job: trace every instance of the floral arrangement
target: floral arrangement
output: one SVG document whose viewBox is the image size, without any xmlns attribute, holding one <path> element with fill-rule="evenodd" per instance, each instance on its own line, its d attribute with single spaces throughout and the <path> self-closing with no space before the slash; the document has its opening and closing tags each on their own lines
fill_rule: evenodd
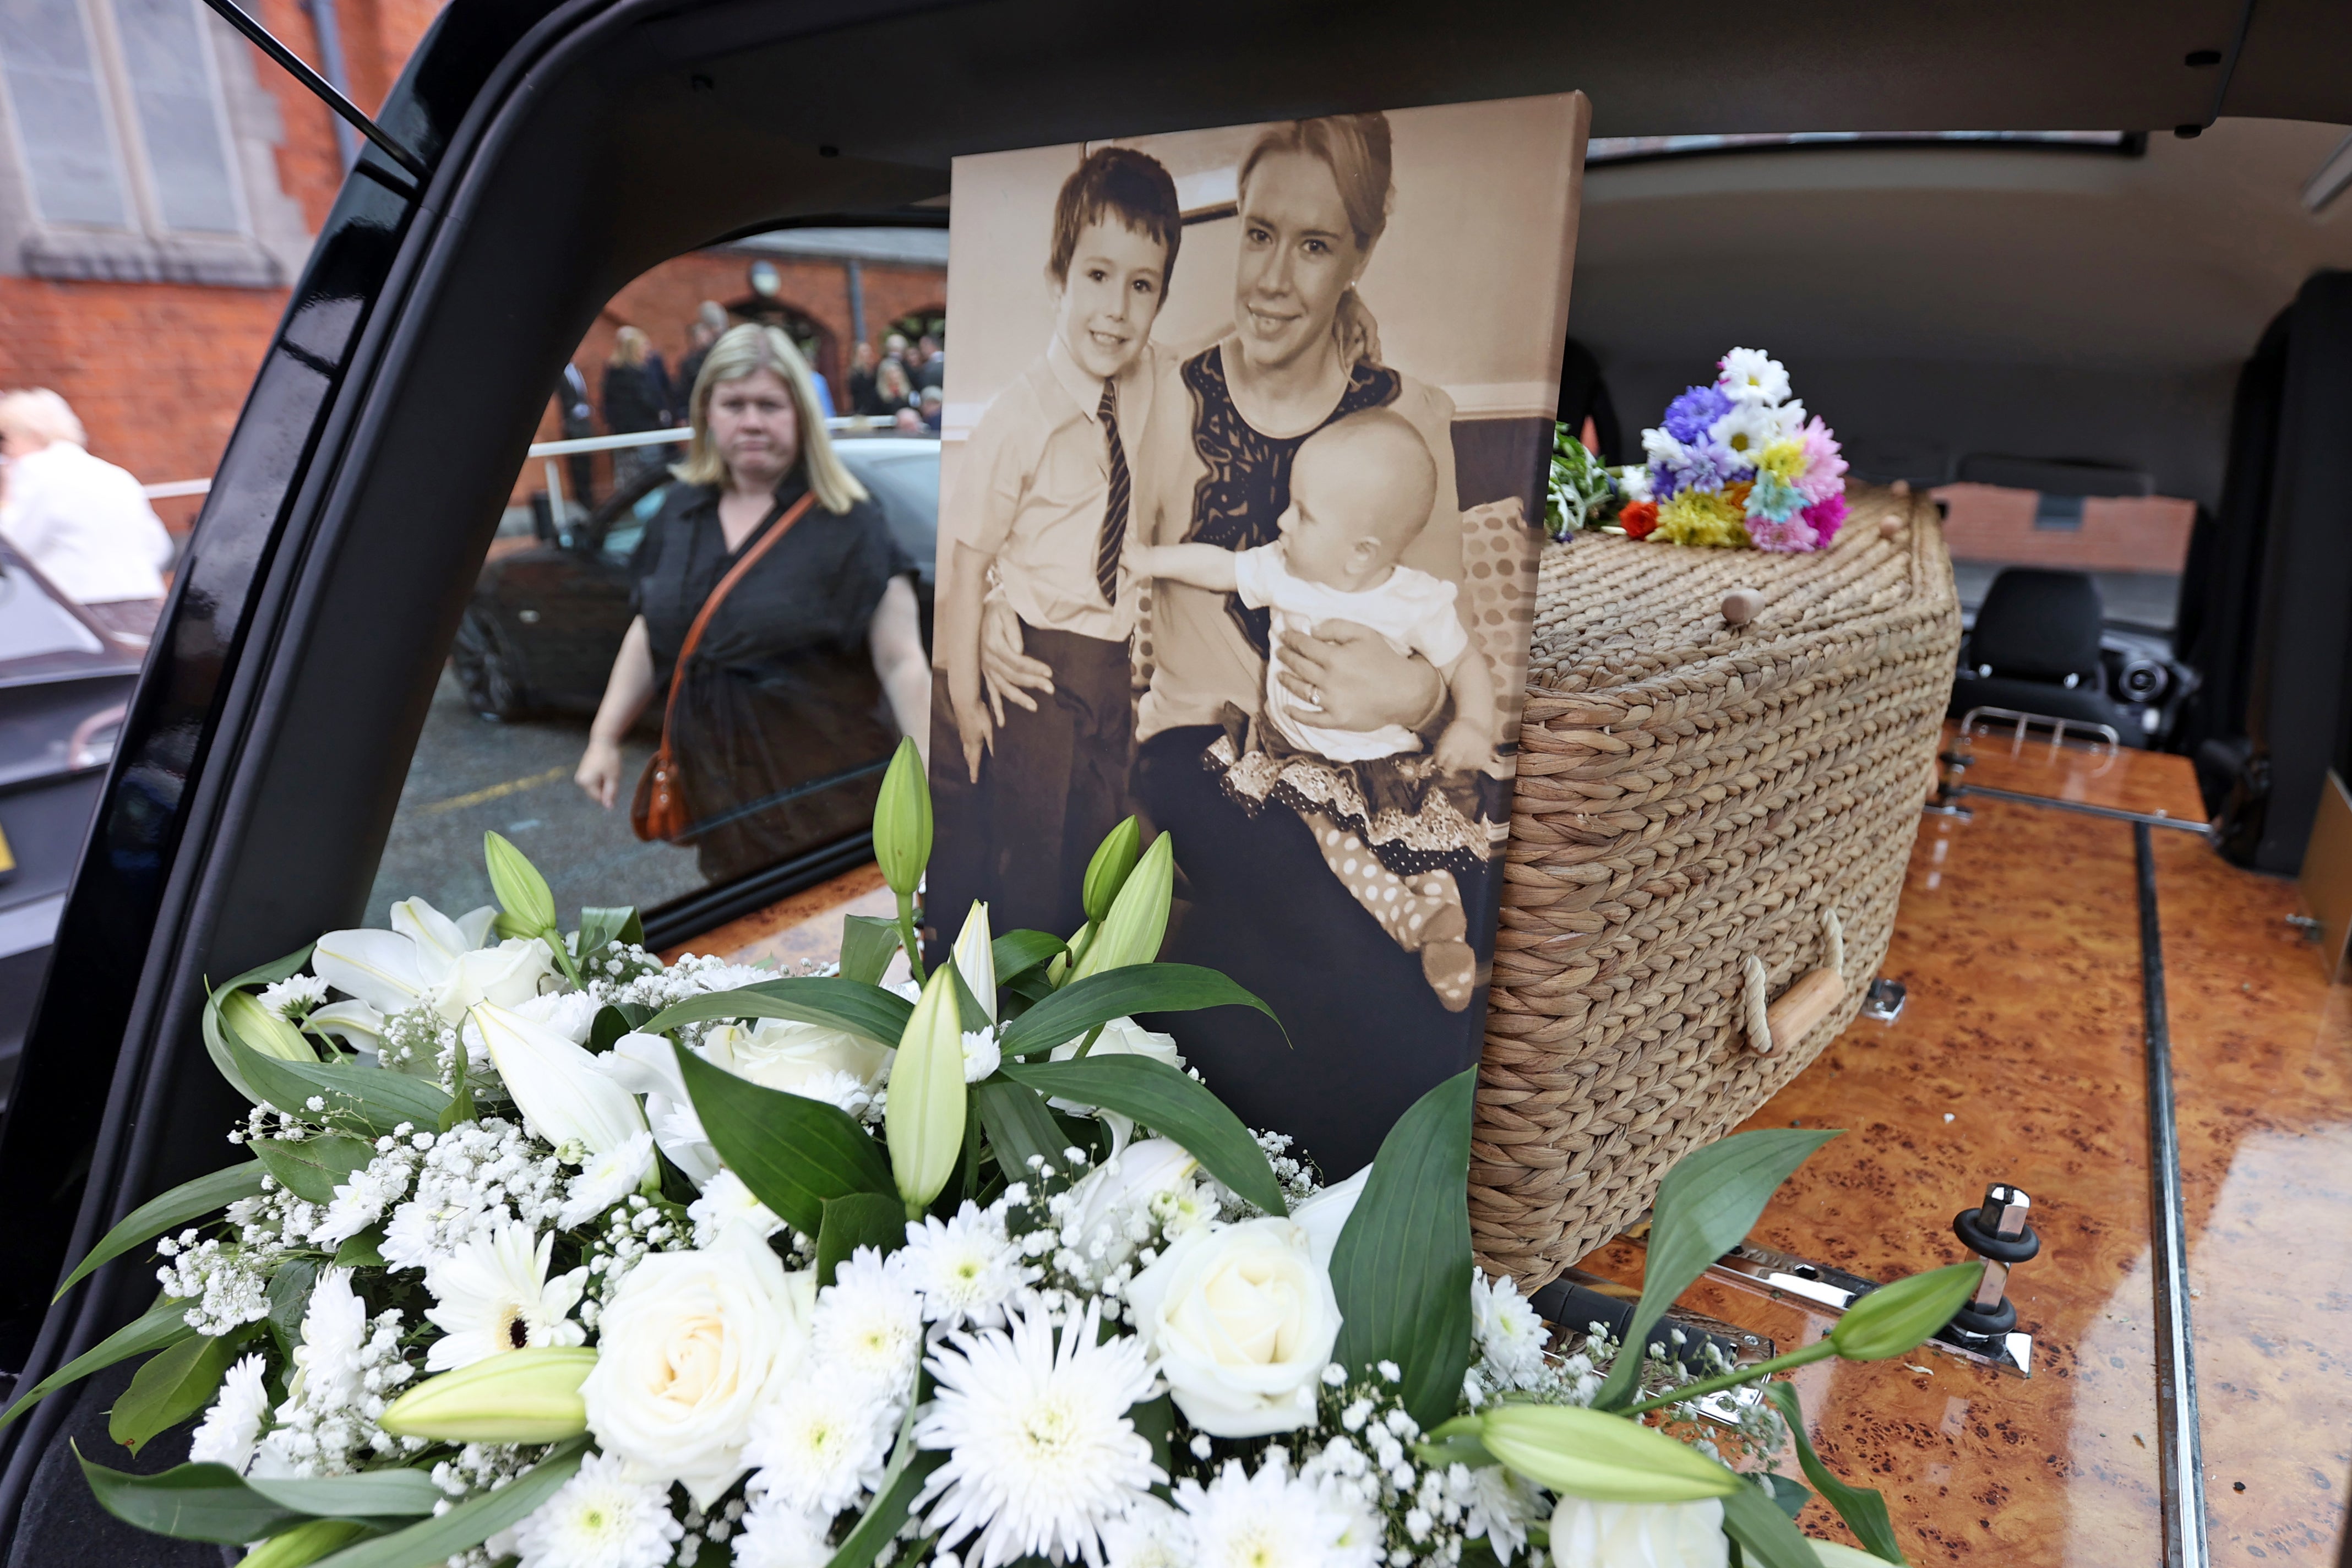
<svg viewBox="0 0 2352 1568">
<path fill-rule="evenodd" d="M 145 1204 L 82 1259 L 60 1289 L 152 1241 L 163 1294 L 148 1313 L 19 1398 L 0 1423 L 89 1372 L 144 1353 L 110 1429 L 130 1449 L 194 1421 L 190 1462 L 151 1476 L 81 1460 L 100 1501 L 127 1521 L 181 1538 L 251 1545 L 248 1568 L 488 1568 L 1071 1563 L 1105 1565 L 1703 1564 L 1901 1561 L 1883 1501 L 1822 1468 L 1785 1383 L 1710 1426 L 1698 1402 L 1806 1361 L 1901 1355 L 1945 1322 L 1975 1282 L 1974 1264 L 1916 1276 L 1864 1297 L 1822 1342 L 1748 1368 L 1618 1352 L 1599 1337 L 1565 1354 L 1516 1288 L 1475 1268 L 1466 1215 L 1472 1074 L 1434 1089 L 1392 1130 L 1369 1170 L 1334 1185 L 1236 1119 L 1135 1014 L 1264 1004 L 1212 971 L 1154 962 L 1170 915 L 1173 844 L 1122 824 L 1092 861 L 1079 933 L 992 932 L 976 905 L 945 963 L 927 972 L 913 936 L 931 825 L 919 760 L 905 746 L 885 781 L 874 837 L 898 919 L 850 921 L 837 973 L 797 976 L 647 953 L 633 910 L 591 908 L 565 932 L 540 874 L 495 834 L 486 853 L 499 906 L 452 921 L 415 899 L 394 907 L 391 931 L 345 931 L 217 988 L 205 1014 L 207 1047 L 254 1109 L 230 1136 L 247 1160 Z M 1632 1345 L 1646 1345 L 1673 1298 L 1752 1224 L 1773 1189 L 1830 1133 L 1776 1130 L 1737 1136 L 1685 1159 L 1660 1192 Z M 1802 1471 L 1876 1555 L 1807 1540 L 1791 1521 L 1810 1489 L 1769 1466 L 1790 1433 Z M 901 950 L 912 978 L 881 983 Z"/>
<path fill-rule="evenodd" d="M 1564 426 L 1557 430 L 1547 519 L 1555 539 L 1577 529 L 1610 529 L 1632 538 L 1694 545 L 1753 548 L 1776 552 L 1811 552 L 1829 545 L 1845 518 L 1844 460 L 1832 430 L 1795 398 L 1786 369 L 1762 351 L 1736 347 L 1721 359 L 1714 384 L 1691 387 L 1669 404 L 1661 425 L 1642 433 L 1647 465 L 1608 470 L 1597 464 Z"/>
</svg>

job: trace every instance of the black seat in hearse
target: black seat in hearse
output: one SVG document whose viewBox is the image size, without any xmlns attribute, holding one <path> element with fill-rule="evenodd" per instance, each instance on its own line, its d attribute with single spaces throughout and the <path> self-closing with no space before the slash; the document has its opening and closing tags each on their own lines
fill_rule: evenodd
<svg viewBox="0 0 2352 1568">
<path fill-rule="evenodd" d="M 2107 693 L 2100 649 L 2105 608 L 2097 584 L 2085 572 L 2011 567 L 1998 574 L 1978 611 L 1948 710 L 1957 718 L 1981 707 L 2108 726 L 2126 745 L 2144 745 L 2146 736 Z"/>
</svg>

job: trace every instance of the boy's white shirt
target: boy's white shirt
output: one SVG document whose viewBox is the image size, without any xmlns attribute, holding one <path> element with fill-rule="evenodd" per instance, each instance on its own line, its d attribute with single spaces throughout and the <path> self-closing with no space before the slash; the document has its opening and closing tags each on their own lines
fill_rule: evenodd
<svg viewBox="0 0 2352 1568">
<path fill-rule="evenodd" d="M 1421 750 L 1420 736 L 1398 724 L 1363 732 L 1315 726 L 1315 711 L 1298 701 L 1278 679 L 1287 635 L 1310 635 L 1317 625 L 1328 619 L 1352 622 L 1378 633 L 1400 654 L 1419 653 L 1449 679 L 1470 643 L 1456 609 L 1457 584 L 1413 568 L 1397 565 L 1384 582 L 1365 590 L 1349 591 L 1299 578 L 1288 571 L 1285 543 L 1280 542 L 1235 553 L 1235 588 L 1245 605 L 1271 609 L 1273 627 L 1265 697 L 1265 715 L 1291 744 L 1339 763 L 1360 762 Z"/>
<path fill-rule="evenodd" d="M 960 513 L 976 518 L 964 541 L 994 559 L 998 589 L 1023 620 L 1032 626 L 1122 643 L 1137 626 L 1139 588 L 1122 564 L 1116 605 L 1104 605 L 1094 570 L 1109 488 L 1108 453 L 1098 415 L 1103 383 L 1083 370 L 1055 333 L 1044 354 L 992 401 L 975 426 L 961 467 L 957 501 Z M 1119 436 L 1130 479 L 1129 536 L 1133 537 L 1139 462 L 1161 369 L 1158 354 L 1149 342 L 1115 380 Z"/>
</svg>

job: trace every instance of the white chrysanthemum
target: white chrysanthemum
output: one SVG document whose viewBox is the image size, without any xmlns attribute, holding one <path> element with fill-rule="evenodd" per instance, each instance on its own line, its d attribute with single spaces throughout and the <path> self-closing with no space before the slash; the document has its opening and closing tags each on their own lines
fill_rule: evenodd
<svg viewBox="0 0 2352 1568">
<path fill-rule="evenodd" d="M 269 1411 L 269 1398 L 263 1385 L 265 1361 L 259 1354 L 246 1355 L 228 1369 L 217 1396 L 194 1435 L 189 1456 L 191 1462 L 224 1464 L 242 1475 L 252 1459 L 263 1421 Z"/>
<path fill-rule="evenodd" d="M 1723 1506 L 1719 1499 L 1665 1504 L 1597 1502 L 1564 1496 L 1556 1504 L 1549 1525 L 1551 1559 L 1560 1568 L 1610 1568 L 1627 1563 L 1673 1563 L 1681 1568 L 1727 1568 L 1729 1549 L 1722 1528 Z"/>
<path fill-rule="evenodd" d="M 1499 1386 L 1523 1389 L 1535 1387 L 1545 1371 L 1545 1347 L 1549 1334 L 1541 1319 L 1507 1276 L 1490 1281 L 1483 1271 L 1474 1271 L 1472 1300 L 1475 1335 L 1489 1375 Z"/>
<path fill-rule="evenodd" d="M 825 1540 L 830 1518 L 813 1518 L 792 1508 L 772 1493 L 759 1496 L 742 1520 L 732 1544 L 734 1568 L 826 1568 L 835 1553 Z"/>
<path fill-rule="evenodd" d="M 512 1350 L 529 1347 L 579 1345 L 585 1341 L 585 1329 L 568 1317 L 583 1294 L 587 1270 L 579 1268 L 551 1280 L 547 1277 L 555 1237 L 552 1231 L 535 1238 L 526 1226 L 501 1223 L 494 1230 L 475 1236 L 451 1257 L 428 1268 L 425 1283 L 439 1303 L 424 1315 L 444 1331 L 427 1351 L 425 1367 L 430 1373 L 452 1370 Z"/>
<path fill-rule="evenodd" d="M 778 974 L 774 970 L 729 963 L 722 963 L 699 970 L 693 977 L 694 984 L 702 992 L 714 993 L 736 990 L 777 980 Z"/>
<path fill-rule="evenodd" d="M 974 1568 L 996 1568 L 1032 1554 L 1102 1563 L 1100 1531 L 1106 1522 L 1124 1516 L 1150 1487 L 1166 1479 L 1126 1412 L 1150 1394 L 1155 1382 L 1139 1340 L 1121 1334 L 1099 1342 L 1099 1302 L 1091 1301 L 1056 1334 L 1048 1311 L 1035 1304 L 1011 1313 L 1009 1330 L 952 1334 L 926 1363 L 938 1384 L 936 1396 L 915 1427 L 919 1446 L 950 1454 L 917 1501 L 945 1548 L 976 1537 L 966 1560 Z"/>
<path fill-rule="evenodd" d="M 961 1039 L 965 1080 L 968 1084 L 982 1081 L 995 1072 L 1002 1063 L 1001 1047 L 992 1029 L 962 1032 Z"/>
<path fill-rule="evenodd" d="M 1499 1465 L 1489 1465 L 1472 1469 L 1458 1464 L 1448 1468 L 1448 1486 L 1464 1508 L 1464 1535 L 1471 1539 L 1483 1538 L 1506 1568 L 1526 1545 L 1528 1525 L 1541 1515 L 1544 1495 L 1537 1486 Z"/>
<path fill-rule="evenodd" d="M 698 1249 L 714 1245 L 719 1234 L 730 1226 L 748 1226 L 763 1241 L 782 1227 L 782 1221 L 753 1194 L 734 1173 L 723 1169 L 705 1185 L 697 1199 L 687 1208 L 694 1227 L 694 1242 Z"/>
<path fill-rule="evenodd" d="M 992 1327 L 1003 1322 L 1005 1308 L 1038 1271 L 1024 1266 L 1019 1251 L 1008 1239 L 1001 1215 L 966 1201 L 952 1218 L 944 1222 L 932 1215 L 908 1226 L 908 1245 L 898 1255 L 907 1282 L 921 1294 L 925 1320 L 954 1326 Z"/>
<path fill-rule="evenodd" d="M 907 1281 L 903 1266 L 869 1247 L 859 1247 L 837 1267 L 834 1284 L 819 1291 L 812 1321 L 814 1363 L 859 1383 L 876 1403 L 902 1401 L 910 1388 L 923 1351 L 923 1310 L 920 1298 Z"/>
<path fill-rule="evenodd" d="M 1736 403 L 1745 405 L 1777 405 L 1789 396 L 1792 385 L 1786 369 L 1763 351 L 1734 347 L 1721 360 L 1717 386 Z"/>
<path fill-rule="evenodd" d="M 349 1405 L 358 1391 L 362 1352 L 367 1340 L 369 1321 L 365 1302 L 351 1289 L 352 1268 L 329 1267 L 319 1274 L 302 1321 L 302 1339 L 292 1353 L 295 1370 L 289 1382 L 289 1404 L 301 1401 L 321 1407 Z"/>
<path fill-rule="evenodd" d="M 1676 468 L 1685 466 L 1689 460 L 1689 449 L 1661 427 L 1649 427 L 1642 431 L 1642 439 L 1645 456 L 1651 466 Z"/>
<path fill-rule="evenodd" d="M 637 1189 L 653 1164 L 656 1146 L 650 1131 L 636 1133 L 607 1152 L 593 1156 L 570 1183 L 558 1223 L 568 1229 L 601 1215 Z"/>
<path fill-rule="evenodd" d="M 1380 1532 L 1360 1510 L 1347 1503 L 1337 1489 L 1294 1477 L 1282 1448 L 1270 1449 L 1255 1475 L 1246 1474 L 1240 1460 L 1227 1460 L 1205 1489 L 1191 1479 L 1178 1484 L 1175 1500 L 1189 1518 L 1192 1549 L 1190 1562 L 1201 1568 L 1251 1568 L 1279 1563 L 1284 1568 L 1374 1568 L 1381 1557 Z"/>
<path fill-rule="evenodd" d="M 1756 405 L 1738 405 L 1715 421 L 1708 430 L 1710 443 L 1730 458 L 1734 471 L 1744 472 L 1753 468 L 1757 453 L 1780 436 L 1780 425 L 1772 408 Z"/>
<path fill-rule="evenodd" d="M 1123 1518 L 1107 1522 L 1102 1532 L 1107 1556 L 1106 1568 L 1191 1568 L 1194 1561 L 1190 1523 L 1185 1516 L 1153 1496 L 1147 1495 Z"/>
<path fill-rule="evenodd" d="M 873 1086 L 848 1070 L 835 1069 L 814 1073 L 790 1088 L 787 1091 L 813 1100 L 830 1104 L 854 1117 L 862 1115 L 874 1102 L 875 1094 Z"/>
<path fill-rule="evenodd" d="M 667 1487 L 625 1479 L 625 1463 L 615 1456 L 592 1453 L 571 1479 L 517 1530 L 515 1543 L 523 1568 L 662 1568 L 684 1531 L 670 1511 Z"/>
<path fill-rule="evenodd" d="M 866 1380 L 828 1368 L 791 1382 L 752 1418 L 744 1460 L 759 1468 L 749 1489 L 781 1499 L 791 1510 L 826 1521 L 857 1500 L 861 1493 L 879 1489 L 896 1423 L 896 1406 L 877 1400 Z"/>
<path fill-rule="evenodd" d="M 299 1024 L 310 1012 L 325 1004 L 329 992 L 327 981 L 315 975 L 298 974 L 265 986 L 259 996 L 261 1006 L 287 1021 Z"/>
<path fill-rule="evenodd" d="M 1629 502 L 1647 501 L 1653 500 L 1654 490 L 1652 475 L 1646 465 L 1636 465 L 1615 469 L 1624 499 Z"/>
</svg>

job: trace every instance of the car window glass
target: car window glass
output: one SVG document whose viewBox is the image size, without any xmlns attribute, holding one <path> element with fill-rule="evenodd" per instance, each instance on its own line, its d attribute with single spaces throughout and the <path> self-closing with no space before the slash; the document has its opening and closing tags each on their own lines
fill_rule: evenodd
<svg viewBox="0 0 2352 1568">
<path fill-rule="evenodd" d="M 54 600 L 25 571 L 0 569 L 0 663 L 47 655 L 71 653 L 98 654 L 104 647 L 99 637 Z"/>
<path fill-rule="evenodd" d="M 916 637 L 927 630 L 940 466 L 936 437 L 905 433 L 861 367 L 888 353 L 908 319 L 939 341 L 945 292 L 944 230 L 785 231 L 676 258 L 632 282 L 610 301 L 560 374 L 467 605 L 450 659 L 439 679 L 367 905 L 366 921 L 385 924 L 392 902 L 415 894 L 454 917 L 491 900 L 480 853 L 485 832 L 502 834 L 541 868 L 567 921 L 584 905 L 635 904 L 656 942 L 672 945 L 856 864 L 907 696 L 887 687 L 872 647 L 873 618 L 899 579 L 914 591 Z M 707 325 L 776 327 L 813 373 L 828 439 L 872 499 L 840 515 L 814 505 L 744 573 L 713 617 L 679 687 L 670 734 L 689 825 L 680 842 L 638 837 L 630 807 L 663 734 L 669 667 L 709 588 L 732 563 L 711 487 L 679 481 L 670 470 L 688 458 L 694 379 L 710 349 Z M 654 649 L 654 683 L 634 724 L 597 728 L 596 716 L 638 617 Z M 583 788 L 583 763 L 611 805 Z"/>
</svg>

